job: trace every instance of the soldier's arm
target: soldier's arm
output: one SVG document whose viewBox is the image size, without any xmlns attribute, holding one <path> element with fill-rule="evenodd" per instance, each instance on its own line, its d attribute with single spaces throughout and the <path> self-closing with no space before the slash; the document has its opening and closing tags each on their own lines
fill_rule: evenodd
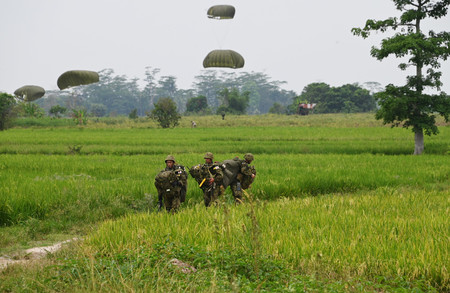
<svg viewBox="0 0 450 293">
<path fill-rule="evenodd" d="M 241 166 L 241 170 L 240 171 L 243 175 L 250 176 L 252 175 L 252 171 L 249 165 L 245 162 L 243 162 Z"/>
</svg>

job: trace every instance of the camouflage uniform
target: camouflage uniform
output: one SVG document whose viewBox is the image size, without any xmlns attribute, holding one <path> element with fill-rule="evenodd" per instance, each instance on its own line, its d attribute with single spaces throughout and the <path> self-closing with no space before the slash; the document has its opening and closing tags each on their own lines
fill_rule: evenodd
<svg viewBox="0 0 450 293">
<path fill-rule="evenodd" d="M 204 202 L 206 207 L 210 206 L 212 203 L 216 202 L 220 195 L 223 194 L 223 189 L 222 185 L 223 175 L 222 169 L 218 163 L 206 163 L 201 165 L 200 172 L 203 184 L 202 184 L 201 188 L 204 193 Z M 205 159 L 213 159 L 213 154 L 208 152 L 205 156 Z M 208 180 L 214 177 L 214 182 L 211 184 Z M 203 183 L 203 178 L 205 180 Z"/>
<path fill-rule="evenodd" d="M 254 179 L 253 174 L 256 175 L 256 171 L 254 167 L 249 165 L 254 159 L 254 155 L 248 153 L 244 156 L 245 160 L 240 160 L 240 166 L 239 173 L 237 176 L 236 181 L 230 182 L 230 188 L 232 192 L 234 198 L 237 203 L 242 202 L 243 198 L 243 190 L 248 189 L 252 183 Z"/>
<path fill-rule="evenodd" d="M 163 200 L 163 202 L 165 207 L 168 212 L 170 211 L 175 212 L 179 209 L 180 203 L 185 201 L 185 197 L 187 188 L 187 174 L 185 170 L 184 166 L 175 164 L 175 160 L 173 156 L 167 156 L 166 161 L 170 160 L 174 162 L 173 167 L 167 167 L 158 174 L 155 179 L 155 185 L 158 191 L 158 196 L 160 203 L 160 207 Z"/>
</svg>

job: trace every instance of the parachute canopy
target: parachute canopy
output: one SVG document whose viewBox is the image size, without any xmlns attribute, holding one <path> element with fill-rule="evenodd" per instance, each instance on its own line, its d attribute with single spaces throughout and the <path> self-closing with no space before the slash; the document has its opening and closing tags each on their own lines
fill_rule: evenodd
<svg viewBox="0 0 450 293">
<path fill-rule="evenodd" d="M 243 57 L 238 53 L 232 50 L 213 50 L 206 56 L 203 62 L 203 68 L 214 67 L 226 67 L 235 69 L 243 67 L 245 62 Z"/>
<path fill-rule="evenodd" d="M 76 86 L 89 84 L 94 83 L 99 81 L 99 77 L 98 73 L 93 71 L 79 70 L 72 70 L 64 73 L 58 78 L 57 83 L 58 87 L 62 90 L 67 88 Z"/>
<path fill-rule="evenodd" d="M 233 19 L 235 14 L 235 9 L 233 6 L 229 5 L 215 5 L 217 6 L 213 6 L 208 9 L 207 14 L 209 18 L 220 19 Z"/>
<path fill-rule="evenodd" d="M 17 97 L 19 97 L 24 100 L 30 102 L 38 99 L 42 97 L 45 93 L 45 92 L 44 88 L 34 85 L 26 85 L 17 89 L 14 93 Z"/>
</svg>

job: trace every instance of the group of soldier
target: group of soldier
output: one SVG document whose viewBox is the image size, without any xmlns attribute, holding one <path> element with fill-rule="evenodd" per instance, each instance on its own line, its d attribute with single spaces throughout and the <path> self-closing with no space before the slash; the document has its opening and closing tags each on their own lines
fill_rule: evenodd
<svg viewBox="0 0 450 293">
<path fill-rule="evenodd" d="M 250 153 L 245 154 L 243 161 L 237 157 L 221 162 L 214 162 L 214 157 L 211 152 L 207 152 L 204 156 L 205 163 L 196 165 L 189 169 L 189 173 L 196 181 L 203 192 L 204 202 L 205 206 L 208 207 L 218 202 L 219 197 L 224 194 L 226 189 L 229 185 L 236 203 L 241 203 L 243 200 L 243 190 L 248 189 L 254 180 L 256 175 L 255 167 L 250 165 L 255 157 Z M 155 176 L 155 186 L 158 192 L 159 206 L 160 209 L 164 206 L 168 212 L 175 212 L 179 209 L 180 205 L 186 198 L 188 173 L 186 171 L 185 167 L 176 163 L 174 156 L 168 155 L 165 160 L 166 167 Z"/>
</svg>

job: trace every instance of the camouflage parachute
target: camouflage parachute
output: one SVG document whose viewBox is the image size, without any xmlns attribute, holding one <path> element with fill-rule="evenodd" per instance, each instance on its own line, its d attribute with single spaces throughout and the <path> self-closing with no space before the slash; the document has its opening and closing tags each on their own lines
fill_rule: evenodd
<svg viewBox="0 0 450 293">
<path fill-rule="evenodd" d="M 255 179 L 250 175 L 246 175 L 241 173 L 241 169 L 243 161 L 236 157 L 231 160 L 226 160 L 221 163 L 221 167 L 223 171 L 223 184 L 225 188 L 235 181 L 240 181 L 242 189 L 248 189 Z M 256 170 L 254 166 L 249 166 L 252 174 L 256 175 Z"/>
<path fill-rule="evenodd" d="M 60 89 L 61 90 L 72 87 L 81 85 L 85 85 L 93 83 L 99 82 L 99 76 L 97 72 L 84 70 L 72 70 L 66 72 L 59 76 L 58 81 L 57 79 L 57 84 Z"/>
<path fill-rule="evenodd" d="M 238 53 L 232 50 L 213 50 L 206 56 L 203 62 L 203 68 L 216 67 L 223 67 L 235 69 L 244 67 L 245 62 L 243 57 Z"/>
<path fill-rule="evenodd" d="M 221 163 L 221 167 L 223 171 L 223 185 L 225 188 L 230 185 L 233 181 L 235 181 L 240 171 L 240 167 L 241 163 L 240 160 L 233 159 L 231 160 L 226 160 Z"/>
<path fill-rule="evenodd" d="M 38 99 L 44 96 L 45 92 L 44 88 L 34 85 L 26 85 L 17 89 L 14 93 L 14 95 L 20 98 L 25 101 L 30 102 Z"/>
<path fill-rule="evenodd" d="M 235 9 L 233 6 L 229 5 L 216 5 L 211 7 L 210 7 L 207 12 L 207 16 L 210 18 L 217 19 L 233 19 L 235 14 Z"/>
</svg>

